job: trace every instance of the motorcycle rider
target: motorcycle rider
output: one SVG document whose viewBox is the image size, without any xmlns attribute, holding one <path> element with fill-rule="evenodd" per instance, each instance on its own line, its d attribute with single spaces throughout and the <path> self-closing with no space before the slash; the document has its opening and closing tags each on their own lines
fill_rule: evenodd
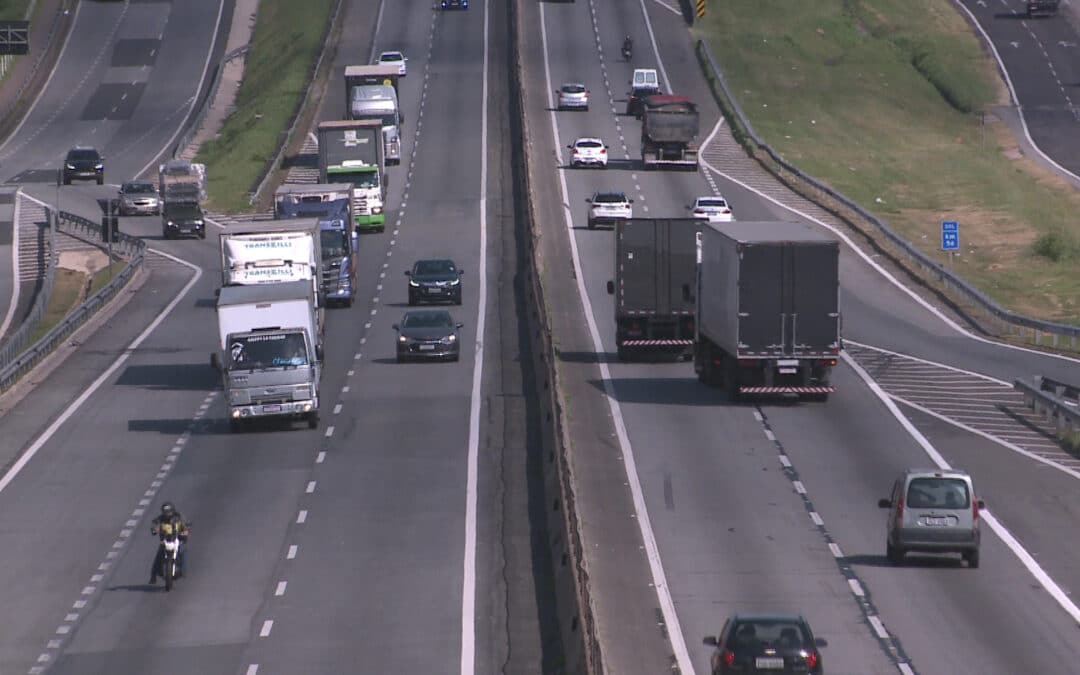
<svg viewBox="0 0 1080 675">
<path fill-rule="evenodd" d="M 628 59 L 630 58 L 632 54 L 633 42 L 631 37 L 628 33 L 624 39 L 622 50 L 624 56 Z"/>
<path fill-rule="evenodd" d="M 176 577 L 182 577 L 186 552 L 186 543 L 189 532 L 188 527 L 180 513 L 171 502 L 166 501 L 162 504 L 160 515 L 153 519 L 152 524 L 151 534 L 159 537 L 160 542 L 153 562 L 150 581 L 151 586 L 155 584 L 158 576 L 164 577 L 163 565 L 164 561 L 164 547 L 163 543 L 166 536 L 174 534 L 178 537 L 181 543 L 177 552 L 176 565 Z"/>
</svg>

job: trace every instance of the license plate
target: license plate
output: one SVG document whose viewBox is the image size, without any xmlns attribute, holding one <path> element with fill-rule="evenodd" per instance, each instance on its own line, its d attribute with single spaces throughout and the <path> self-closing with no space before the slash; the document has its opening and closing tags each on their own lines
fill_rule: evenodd
<svg viewBox="0 0 1080 675">
<path fill-rule="evenodd" d="M 269 405 L 264 405 L 261 410 L 265 413 L 273 413 L 280 412 L 281 408 L 280 404 L 273 404 Z"/>
<path fill-rule="evenodd" d="M 426 289 L 428 294 L 441 294 L 443 293 L 443 289 L 437 288 L 429 288 L 427 289 Z"/>
<path fill-rule="evenodd" d="M 949 517 L 928 517 L 924 519 L 927 526 L 947 526 L 949 523 Z"/>
<path fill-rule="evenodd" d="M 434 351 L 435 349 L 435 345 L 432 345 L 424 344 L 419 346 L 419 349 L 423 351 Z"/>
<path fill-rule="evenodd" d="M 757 657 L 755 660 L 755 667 L 758 669 L 784 669 L 784 659 L 781 657 Z"/>
</svg>

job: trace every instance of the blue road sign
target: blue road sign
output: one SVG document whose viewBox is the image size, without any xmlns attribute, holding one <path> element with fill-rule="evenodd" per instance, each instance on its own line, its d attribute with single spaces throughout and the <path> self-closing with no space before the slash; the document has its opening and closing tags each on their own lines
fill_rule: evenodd
<svg viewBox="0 0 1080 675">
<path fill-rule="evenodd" d="M 943 251 L 952 251 L 959 250 L 960 246 L 959 225 L 958 221 L 943 221 L 941 224 L 941 247 Z"/>
</svg>

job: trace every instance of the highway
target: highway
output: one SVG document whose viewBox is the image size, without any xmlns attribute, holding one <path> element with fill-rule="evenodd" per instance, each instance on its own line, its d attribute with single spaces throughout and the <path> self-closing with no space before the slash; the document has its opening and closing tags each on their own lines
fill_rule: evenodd
<svg viewBox="0 0 1080 675">
<path fill-rule="evenodd" d="M 5 624 L 20 627 L 0 637 L 0 672 L 172 673 L 178 666 L 202 673 L 389 672 L 528 672 L 558 658 L 546 609 L 543 534 L 532 521 L 536 507 L 526 488 L 530 401 L 523 390 L 514 271 L 515 230 L 508 169 L 505 10 L 479 2 L 467 12 L 441 13 L 416 0 L 400 3 L 346 2 L 332 81 L 317 118 L 338 120 L 345 104 L 340 78 L 345 65 L 368 62 L 373 47 L 404 50 L 411 74 L 402 82 L 405 162 L 391 170 L 387 232 L 361 238 L 358 302 L 352 309 L 328 310 L 322 422 L 317 430 L 267 428 L 240 435 L 228 433 L 216 375 L 207 362 L 216 340 L 213 291 L 219 284 L 216 228 L 206 240 L 162 241 L 156 218 L 124 218 L 122 230 L 144 237 L 155 251 L 150 276 L 119 314 L 4 418 L 26 452 L 0 485 L 0 530 L 7 542 L 0 600 Z M 391 326 L 405 310 L 406 284 L 402 271 L 423 256 L 452 256 L 466 272 L 464 305 L 450 309 L 465 325 L 460 363 L 396 365 Z M 171 595 L 146 583 L 155 545 L 147 521 L 167 498 L 194 524 L 186 577 Z M 94 215 L 96 188 L 63 189 L 63 208 Z M 125 152 L 104 143 L 111 176 L 135 173 L 145 156 L 113 168 Z M 54 150 L 45 148 L 39 165 L 47 167 Z M 65 408 L 75 391 L 87 392 L 75 405 Z M 58 149 L 75 141 L 57 137 Z"/>
<path fill-rule="evenodd" d="M 1026 18 L 1024 3 L 1017 0 L 964 0 L 962 4 L 992 43 L 1002 66 L 1008 74 L 1011 89 L 1022 114 L 1026 132 L 1038 149 L 1058 165 L 1075 175 L 1080 173 L 1080 100 L 1075 91 L 1080 78 L 1077 56 L 1080 45 L 1080 30 L 1069 18 L 1072 8 L 1062 3 L 1057 16 Z"/>
<path fill-rule="evenodd" d="M 534 189 L 548 235 L 569 226 L 580 279 L 555 278 L 564 302 L 581 290 L 599 341 L 600 363 L 591 365 L 580 352 L 563 352 L 564 372 L 574 396 L 611 397 L 608 430 L 598 429 L 596 414 L 574 425 L 575 455 L 603 453 L 614 435 L 627 479 L 625 502 L 638 490 L 645 509 L 635 508 L 636 520 L 612 512 L 583 513 L 586 540 L 610 538 L 611 528 L 639 528 L 639 561 L 624 551 L 624 563 L 648 570 L 660 592 L 637 606 L 637 615 L 653 617 L 650 634 L 611 589 L 619 582 L 592 577 L 607 666 L 614 672 L 655 672 L 640 660 L 641 644 L 658 641 L 660 616 L 671 639 L 666 648 L 684 672 L 707 672 L 709 650 L 700 644 L 732 611 L 799 611 L 830 644 L 823 656 L 828 672 L 859 673 L 896 672 L 900 663 L 920 672 L 1055 672 L 1076 659 L 1075 622 L 985 522 L 983 564 L 977 571 L 923 557 L 898 570 L 884 563 L 884 515 L 875 507 L 901 469 L 933 463 L 913 433 L 925 433 L 944 459 L 971 470 L 989 506 L 987 518 L 1006 527 L 1066 593 L 1080 588 L 1080 578 L 1064 543 L 1075 531 L 1075 477 L 907 408 L 899 420 L 853 367 L 841 366 L 834 379 L 839 390 L 827 404 L 732 404 L 695 381 L 690 364 L 622 364 L 615 361 L 613 307 L 604 285 L 613 275 L 612 232 L 585 230 L 586 197 L 596 189 L 625 189 L 638 216 L 684 215 L 687 203 L 712 190 L 703 174 L 647 173 L 637 168 L 639 123 L 621 114 L 632 68 L 660 65 L 665 83 L 704 105 L 703 137 L 710 133 L 719 115 L 699 71 L 682 18 L 661 3 L 621 4 L 595 0 L 566 5 L 524 3 L 526 21 L 544 26 L 529 37 L 526 81 L 534 157 L 546 181 Z M 1058 372 L 1066 380 L 1079 377 L 1078 363 L 999 346 L 961 334 L 940 316 L 895 287 L 862 258 L 845 248 L 841 270 L 845 338 L 1008 380 L 1038 372 Z M 799 218 L 748 187 L 751 176 L 726 174 L 710 176 L 742 221 Z M 602 136 L 611 145 L 612 165 L 606 171 L 555 169 L 547 157 L 568 158 L 564 147 L 578 136 Z M 590 112 L 549 112 L 551 90 L 566 81 L 583 81 L 593 92 Z M 634 64 L 623 63 L 618 48 L 625 33 L 635 38 Z M 597 482 L 577 485 L 580 493 L 612 489 Z M 655 539 L 659 565 L 647 566 L 650 539 Z M 591 402 L 574 404 L 595 412 Z M 728 132 L 722 126 L 710 142 Z"/>
</svg>

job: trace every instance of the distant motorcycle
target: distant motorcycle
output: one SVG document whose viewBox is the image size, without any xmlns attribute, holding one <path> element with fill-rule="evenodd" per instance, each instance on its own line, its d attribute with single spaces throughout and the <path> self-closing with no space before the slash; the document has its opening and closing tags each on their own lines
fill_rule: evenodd
<svg viewBox="0 0 1080 675">
<path fill-rule="evenodd" d="M 622 48 L 622 55 L 625 61 L 630 61 L 632 58 L 632 46 L 625 44 Z"/>
</svg>

